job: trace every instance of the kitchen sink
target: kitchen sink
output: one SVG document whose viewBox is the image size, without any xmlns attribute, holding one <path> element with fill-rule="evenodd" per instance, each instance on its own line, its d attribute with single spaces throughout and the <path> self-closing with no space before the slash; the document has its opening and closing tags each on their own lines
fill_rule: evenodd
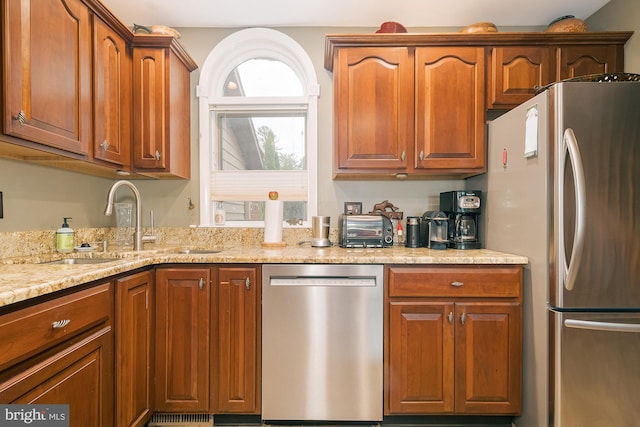
<svg viewBox="0 0 640 427">
<path fill-rule="evenodd" d="M 76 265 L 98 264 L 115 261 L 119 258 L 66 258 L 62 259 L 53 261 L 43 262 L 40 264 Z"/>
<path fill-rule="evenodd" d="M 177 251 L 177 253 L 182 254 L 215 254 L 221 252 L 221 250 L 211 249 L 181 249 Z"/>
</svg>

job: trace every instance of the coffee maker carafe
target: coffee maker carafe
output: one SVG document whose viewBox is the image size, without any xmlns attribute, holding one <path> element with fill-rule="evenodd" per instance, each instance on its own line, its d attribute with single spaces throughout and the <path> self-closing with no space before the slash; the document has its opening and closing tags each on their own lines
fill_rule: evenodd
<svg viewBox="0 0 640 427">
<path fill-rule="evenodd" d="M 480 249 L 480 244 L 478 230 L 478 219 L 481 209 L 481 191 L 470 191 L 450 191 L 440 193 L 440 210 L 446 213 L 449 219 L 449 247 L 456 249 Z"/>
</svg>

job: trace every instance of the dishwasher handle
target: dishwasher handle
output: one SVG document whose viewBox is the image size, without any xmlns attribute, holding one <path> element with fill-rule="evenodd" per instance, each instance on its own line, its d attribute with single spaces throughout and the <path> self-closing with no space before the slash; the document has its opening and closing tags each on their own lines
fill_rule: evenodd
<svg viewBox="0 0 640 427">
<path fill-rule="evenodd" d="M 271 286 L 311 287 L 376 287 L 376 277 L 359 277 L 337 276 L 325 276 L 321 277 L 311 276 L 298 276 L 296 277 L 271 277 L 269 282 Z"/>
</svg>

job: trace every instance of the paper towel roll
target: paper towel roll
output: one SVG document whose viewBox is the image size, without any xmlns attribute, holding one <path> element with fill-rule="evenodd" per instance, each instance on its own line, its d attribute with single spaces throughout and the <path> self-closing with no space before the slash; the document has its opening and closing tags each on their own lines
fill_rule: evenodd
<svg viewBox="0 0 640 427">
<path fill-rule="evenodd" d="M 265 200 L 264 241 L 266 243 L 278 243 L 282 241 L 283 213 L 283 203 L 279 200 Z"/>
</svg>

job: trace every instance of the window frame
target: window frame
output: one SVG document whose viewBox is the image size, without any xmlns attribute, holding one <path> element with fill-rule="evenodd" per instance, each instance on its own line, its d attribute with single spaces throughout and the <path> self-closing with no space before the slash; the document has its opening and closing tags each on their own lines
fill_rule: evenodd
<svg viewBox="0 0 640 427">
<path fill-rule="evenodd" d="M 247 108 L 302 106 L 306 107 L 306 147 L 308 183 L 307 216 L 301 225 L 292 225 L 285 222 L 284 227 L 309 227 L 311 217 L 317 215 L 317 144 L 318 114 L 317 99 L 319 95 L 319 86 L 314 68 L 309 56 L 297 42 L 283 33 L 272 29 L 262 28 L 251 28 L 238 31 L 226 37 L 211 50 L 204 63 L 196 90 L 199 100 L 200 160 L 200 226 L 215 227 L 213 219 L 214 204 L 211 200 L 210 172 L 214 166 L 213 160 L 217 146 L 218 129 L 215 118 L 216 110 Z M 282 62 L 289 66 L 299 78 L 302 85 L 303 95 L 298 97 L 248 97 L 224 96 L 224 85 L 228 76 L 237 66 L 250 59 L 255 58 L 271 58 Z M 228 221 L 221 227 L 264 227 L 264 221 Z"/>
</svg>

